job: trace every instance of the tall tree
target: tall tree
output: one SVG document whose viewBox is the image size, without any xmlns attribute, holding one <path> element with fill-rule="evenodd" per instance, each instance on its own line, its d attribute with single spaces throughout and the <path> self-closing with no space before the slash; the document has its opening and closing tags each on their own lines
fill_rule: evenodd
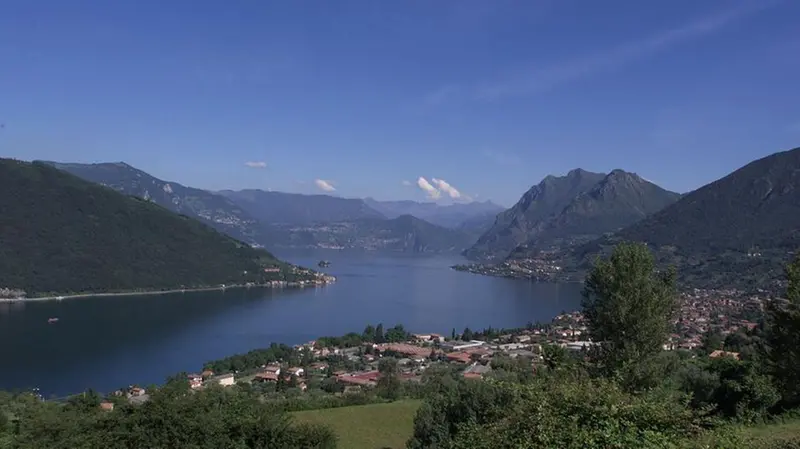
<svg viewBox="0 0 800 449">
<path fill-rule="evenodd" d="M 785 268 L 788 280 L 787 296 L 786 301 L 780 300 L 770 301 L 767 306 L 766 320 L 768 327 L 767 331 L 768 357 L 770 369 L 777 383 L 781 393 L 783 402 L 789 406 L 800 405 L 800 385 L 797 381 L 800 377 L 800 254 Z"/>
<path fill-rule="evenodd" d="M 384 341 L 384 330 L 383 325 L 384 324 L 380 323 L 375 327 L 374 343 L 383 343 Z"/>
<path fill-rule="evenodd" d="M 362 334 L 362 337 L 364 341 L 370 342 L 374 342 L 375 338 L 375 330 L 374 326 L 370 325 L 367 325 Z"/>
<path fill-rule="evenodd" d="M 646 362 L 661 351 L 671 329 L 671 321 L 677 308 L 677 295 L 675 285 L 675 273 L 673 269 L 662 272 L 656 270 L 653 256 L 645 244 L 638 243 L 622 243 L 615 247 L 607 261 L 598 259 L 585 281 L 583 293 L 583 310 L 592 340 L 598 344 L 591 350 L 591 356 L 601 374 L 610 377 L 624 377 L 629 382 L 638 382 L 630 377 Z"/>
<path fill-rule="evenodd" d="M 391 357 L 385 357 L 380 360 L 378 368 L 379 372 L 378 385 L 379 393 L 388 400 L 395 400 L 399 398 L 401 391 L 399 372 L 397 360 Z"/>
<path fill-rule="evenodd" d="M 724 336 L 718 331 L 713 331 L 709 329 L 702 337 L 702 344 L 700 349 L 702 353 L 709 354 L 715 350 L 723 349 L 724 343 Z"/>
</svg>

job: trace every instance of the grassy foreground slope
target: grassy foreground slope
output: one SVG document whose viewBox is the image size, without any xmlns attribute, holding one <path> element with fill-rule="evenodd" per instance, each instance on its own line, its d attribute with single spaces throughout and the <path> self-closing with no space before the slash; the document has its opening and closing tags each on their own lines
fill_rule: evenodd
<svg viewBox="0 0 800 449">
<path fill-rule="evenodd" d="M 413 429 L 413 418 L 422 401 L 416 400 L 405 400 L 397 402 L 316 410 L 303 411 L 292 413 L 297 423 L 321 424 L 329 426 L 339 438 L 337 447 L 352 449 L 404 448 L 407 440 L 411 437 Z"/>
<path fill-rule="evenodd" d="M 263 281 L 267 275 L 262 268 L 266 265 L 283 265 L 268 252 L 256 249 L 224 235 L 197 221 L 171 212 L 157 205 L 119 193 L 113 190 L 84 180 L 43 163 L 30 163 L 0 158 L 0 288 L 23 289 L 29 296 L 56 293 L 108 292 L 200 287 Z"/>
</svg>

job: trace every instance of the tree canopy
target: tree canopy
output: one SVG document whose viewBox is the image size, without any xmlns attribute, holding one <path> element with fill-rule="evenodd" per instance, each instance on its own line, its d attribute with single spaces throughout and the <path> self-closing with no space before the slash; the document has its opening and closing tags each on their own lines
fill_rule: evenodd
<svg viewBox="0 0 800 449">
<path fill-rule="evenodd" d="M 583 310 L 592 341 L 598 343 L 590 352 L 599 369 L 607 376 L 622 375 L 634 365 L 661 352 L 671 330 L 671 320 L 678 306 L 674 271 L 656 272 L 653 256 L 644 244 L 624 243 L 617 246 L 608 260 L 598 260 L 586 279 L 583 292 Z"/>
</svg>

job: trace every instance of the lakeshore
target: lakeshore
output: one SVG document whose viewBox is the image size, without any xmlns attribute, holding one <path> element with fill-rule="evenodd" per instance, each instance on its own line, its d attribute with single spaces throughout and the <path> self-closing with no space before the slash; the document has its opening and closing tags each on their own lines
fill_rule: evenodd
<svg viewBox="0 0 800 449">
<path fill-rule="evenodd" d="M 318 251 L 287 251 L 276 255 L 296 265 L 309 267 L 322 260 L 332 260 L 331 268 L 325 272 L 335 276 L 336 282 L 324 288 L 245 288 L 181 293 L 93 297 L 76 300 L 23 301 L 0 303 L 0 341 L 27 341 L 29 345 L 3 345 L 0 354 L 6 368 L 0 378 L 0 388 L 9 389 L 39 387 L 45 396 L 62 396 L 89 388 L 99 391 L 108 391 L 132 383 L 160 383 L 167 376 L 203 363 L 277 342 L 293 345 L 303 343 L 322 335 L 340 335 L 362 328 L 367 322 L 402 323 L 412 329 L 450 332 L 452 328 L 519 327 L 530 321 L 548 321 L 563 311 L 575 310 L 580 304 L 580 286 L 530 282 L 472 275 L 452 270 L 450 266 L 464 260 L 455 256 L 414 257 L 367 253 Z M 46 324 L 50 317 L 59 317 L 58 324 Z"/>
<path fill-rule="evenodd" d="M 243 289 L 299 288 L 314 287 L 319 287 L 336 282 L 336 278 L 333 276 L 322 274 L 317 279 L 306 281 L 289 282 L 283 281 L 272 281 L 264 283 L 255 283 L 228 285 L 223 285 L 207 287 L 160 290 L 92 293 L 81 293 L 79 294 L 33 297 L 0 298 L 0 303 L 11 303 L 49 301 L 59 301 L 63 300 L 108 297 L 148 296 L 159 295 L 166 295 L 180 293 L 191 293 L 221 291 Z"/>
</svg>

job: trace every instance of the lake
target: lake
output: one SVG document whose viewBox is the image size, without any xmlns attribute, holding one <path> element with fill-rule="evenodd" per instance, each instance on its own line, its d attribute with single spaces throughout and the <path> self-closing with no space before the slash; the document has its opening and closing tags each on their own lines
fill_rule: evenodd
<svg viewBox="0 0 800 449">
<path fill-rule="evenodd" d="M 548 321 L 562 311 L 578 309 L 580 302 L 580 285 L 548 284 L 480 276 L 451 270 L 450 265 L 463 262 L 462 258 L 434 256 L 421 257 L 318 251 L 277 254 L 290 262 L 312 267 L 322 258 L 333 262 L 325 271 L 338 277 L 336 283 L 320 288 L 275 290 L 258 289 L 162 295 L 94 298 L 24 303 L 0 303 L 0 390 L 38 387 L 46 397 L 62 396 L 92 388 L 104 393 L 131 384 L 161 383 L 169 374 L 200 370 L 204 362 L 276 343 L 299 344 L 326 335 L 339 335 L 352 331 L 361 332 L 367 324 L 383 323 L 385 327 L 402 324 L 411 332 L 434 332 L 449 335 L 452 328 L 518 327 L 532 321 Z M 49 317 L 59 317 L 58 323 L 47 324 Z"/>
</svg>

